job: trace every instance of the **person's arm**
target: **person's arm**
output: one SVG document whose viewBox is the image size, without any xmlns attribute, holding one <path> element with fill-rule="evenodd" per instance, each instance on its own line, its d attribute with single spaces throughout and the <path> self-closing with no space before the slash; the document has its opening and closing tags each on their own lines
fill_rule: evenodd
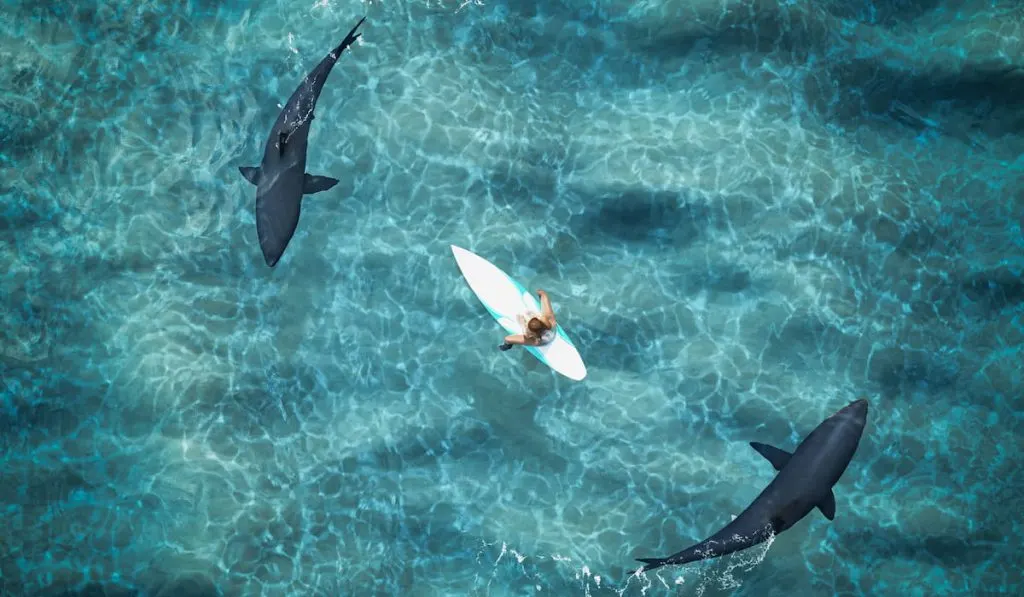
<svg viewBox="0 0 1024 597">
<path fill-rule="evenodd" d="M 537 293 L 540 298 L 542 314 L 553 329 L 556 324 L 555 316 L 552 307 L 548 294 L 543 290 L 538 290 Z"/>
<path fill-rule="evenodd" d="M 511 344 L 515 345 L 536 346 L 540 345 L 539 339 L 523 334 L 518 334 L 514 335 L 509 335 L 505 337 L 505 342 Z"/>
</svg>

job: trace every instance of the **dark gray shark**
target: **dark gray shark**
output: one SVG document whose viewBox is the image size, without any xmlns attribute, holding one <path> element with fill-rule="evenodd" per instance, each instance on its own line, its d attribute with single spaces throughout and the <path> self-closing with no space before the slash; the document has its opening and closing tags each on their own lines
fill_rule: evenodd
<svg viewBox="0 0 1024 597">
<path fill-rule="evenodd" d="M 329 53 L 304 79 L 293 93 L 279 115 L 270 132 L 261 164 L 257 167 L 239 167 L 244 178 L 256 186 L 256 220 L 259 243 L 267 265 L 273 267 L 281 258 L 297 227 L 303 195 L 327 191 L 340 181 L 331 177 L 311 175 L 305 172 L 307 156 L 308 137 L 316 104 L 327 78 L 343 51 L 362 35 L 357 30 L 365 20 L 364 16 L 340 44 Z"/>
<path fill-rule="evenodd" d="M 673 555 L 663 558 L 639 558 L 645 563 L 644 572 L 668 565 L 679 565 L 729 554 L 754 546 L 792 527 L 816 507 L 830 520 L 834 519 L 836 506 L 832 487 L 838 482 L 854 455 L 865 427 L 868 405 L 867 400 L 862 399 L 851 403 L 824 421 L 803 440 L 792 454 L 778 448 L 755 442 L 749 444 L 772 464 L 779 473 L 759 496 L 734 520 L 709 538 Z"/>
</svg>

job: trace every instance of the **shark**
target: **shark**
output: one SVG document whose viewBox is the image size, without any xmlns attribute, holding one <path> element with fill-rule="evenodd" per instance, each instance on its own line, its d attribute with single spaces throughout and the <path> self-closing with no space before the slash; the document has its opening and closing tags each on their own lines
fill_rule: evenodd
<svg viewBox="0 0 1024 597">
<path fill-rule="evenodd" d="M 361 36 L 357 31 L 364 21 L 364 16 L 338 46 L 331 50 L 302 81 L 281 110 L 268 136 L 260 166 L 239 166 L 241 175 L 256 188 L 256 204 L 255 208 L 258 240 L 266 264 L 272 268 L 279 262 L 294 234 L 298 224 L 303 196 L 328 191 L 339 182 L 336 178 L 305 173 L 307 159 L 308 139 L 316 105 L 328 76 L 343 52 Z"/>
<path fill-rule="evenodd" d="M 722 556 L 753 547 L 791 528 L 816 508 L 830 521 L 836 516 L 836 505 L 833 489 L 849 465 L 857 449 L 865 427 L 868 410 L 868 400 L 860 399 L 849 404 L 819 424 L 792 452 L 763 443 L 751 442 L 751 447 L 767 459 L 778 473 L 773 480 L 740 515 L 708 538 L 670 556 L 657 558 L 637 558 L 645 564 L 640 571 L 645 572 L 669 565 L 680 565 Z"/>
</svg>

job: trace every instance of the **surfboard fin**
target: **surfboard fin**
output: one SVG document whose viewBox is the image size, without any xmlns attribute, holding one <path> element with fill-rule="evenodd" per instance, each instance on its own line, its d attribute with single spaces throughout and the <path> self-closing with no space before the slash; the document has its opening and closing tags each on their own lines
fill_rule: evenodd
<svg viewBox="0 0 1024 597">
<path fill-rule="evenodd" d="M 830 489 L 829 493 L 824 500 L 817 505 L 817 507 L 826 518 L 831 521 L 834 520 L 836 507 L 834 494 Z"/>
<path fill-rule="evenodd" d="M 792 454 L 773 446 L 757 442 L 751 442 L 750 445 L 754 449 L 771 463 L 776 471 L 781 471 L 791 458 Z"/>
<path fill-rule="evenodd" d="M 312 194 L 328 190 L 340 182 L 336 179 L 324 176 L 311 175 L 307 173 L 305 174 L 303 192 L 305 194 Z"/>
<path fill-rule="evenodd" d="M 242 166 L 238 168 L 243 177 L 252 184 L 258 186 L 261 175 L 261 171 L 259 167 L 252 167 Z"/>
</svg>

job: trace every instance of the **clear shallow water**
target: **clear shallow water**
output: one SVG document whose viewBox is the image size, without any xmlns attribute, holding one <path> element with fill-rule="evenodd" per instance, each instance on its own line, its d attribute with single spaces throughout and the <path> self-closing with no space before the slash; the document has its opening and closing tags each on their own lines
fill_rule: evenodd
<svg viewBox="0 0 1024 597">
<path fill-rule="evenodd" d="M 1022 12 L 1012 2 L 689 2 L 403 3 L 4 3 L 0 242 L 2 310 L 0 432 L 0 592 L 15 595 L 315 595 L 976 595 L 1020 593 L 1021 448 L 1022 242 L 1020 73 L 1007 68 L 1020 53 Z M 828 414 L 861 394 L 872 400 L 869 426 L 855 460 L 838 486 L 835 522 L 813 515 L 764 550 L 630 579 L 635 557 L 669 555 L 721 527 L 770 481 L 773 472 L 747 441 L 791 447 Z M 334 190 L 307 199 L 298 233 L 277 269 L 265 268 L 255 238 L 252 190 L 236 166 L 256 164 L 279 102 L 364 13 L 364 38 L 336 67 L 318 106 L 307 170 L 342 180 Z M 546 288 L 591 371 L 583 384 L 559 378 L 524 352 L 498 353 L 501 332 L 463 284 L 447 246 L 453 242 L 484 255 L 532 287 Z"/>
</svg>

